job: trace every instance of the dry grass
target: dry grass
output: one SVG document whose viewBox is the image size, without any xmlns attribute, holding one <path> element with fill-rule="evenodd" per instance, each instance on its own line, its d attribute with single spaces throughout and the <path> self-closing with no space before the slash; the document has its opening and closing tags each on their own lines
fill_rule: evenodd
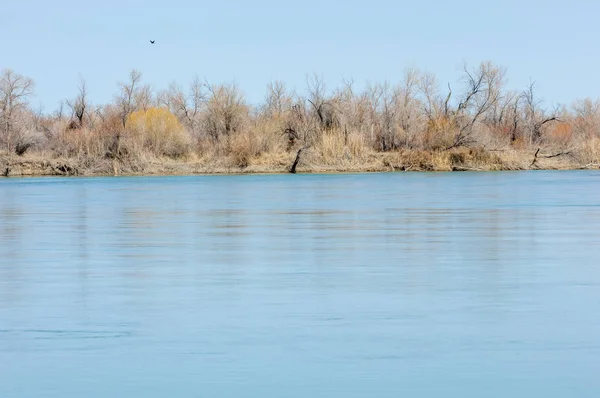
<svg viewBox="0 0 600 398">
<path fill-rule="evenodd" d="M 581 147 L 580 150 L 581 163 L 585 165 L 600 165 L 600 139 L 594 137 L 589 140 L 585 141 Z"/>
<path fill-rule="evenodd" d="M 342 164 L 353 164 L 362 162 L 373 151 L 363 136 L 356 133 L 346 133 L 338 129 L 329 132 L 325 132 L 316 142 L 313 152 L 318 155 L 319 162 L 327 165 Z"/>
<path fill-rule="evenodd" d="M 600 148 L 596 147 L 586 158 L 586 163 L 569 156 L 539 159 L 535 167 L 530 167 L 535 152 L 510 150 L 492 153 L 479 149 L 464 148 L 448 151 L 407 150 L 382 153 L 374 151 L 363 153 L 360 158 L 344 158 L 343 153 L 351 153 L 346 145 L 340 155 L 329 146 L 325 149 L 317 148 L 309 148 L 304 152 L 297 171 L 301 173 L 337 172 L 440 171 L 488 171 L 507 170 L 600 168 Z M 47 153 L 40 152 L 19 157 L 13 154 L 0 154 L 0 174 L 4 174 L 8 168 L 8 176 L 44 175 L 149 175 L 245 173 L 287 173 L 295 157 L 295 152 L 263 152 L 255 156 L 246 164 L 240 164 L 236 158 L 209 155 L 199 156 L 192 154 L 185 158 L 157 157 L 149 153 L 139 157 L 122 159 L 55 157 Z M 327 157 L 323 157 L 323 150 Z"/>
<path fill-rule="evenodd" d="M 200 138 L 192 151 L 190 136 L 183 130 L 176 132 L 184 137 L 179 141 L 174 140 L 171 131 L 164 131 L 158 135 L 147 134 L 147 130 L 135 131 L 119 129 L 114 123 L 106 122 L 93 128 L 65 129 L 55 137 L 47 148 L 20 157 L 13 154 L 0 155 L 0 164 L 6 164 L 1 173 L 11 175 L 80 175 L 179 174 L 210 173 L 287 173 L 299 148 L 304 147 L 297 172 L 434 171 L 463 171 L 549 169 L 572 169 L 595 166 L 600 163 L 600 139 L 587 139 L 579 147 L 568 141 L 542 147 L 534 165 L 532 163 L 536 150 L 529 148 L 519 149 L 509 145 L 501 149 L 488 150 L 483 147 L 459 147 L 447 150 L 435 149 L 405 149 L 387 152 L 377 152 L 364 134 L 340 128 L 334 128 L 317 135 L 308 146 L 299 141 L 292 148 L 288 148 L 288 141 L 278 121 L 261 119 L 241 130 L 216 141 L 211 137 Z M 181 143 L 186 149 L 185 153 L 169 149 L 173 141 Z"/>
<path fill-rule="evenodd" d="M 245 168 L 257 163 L 263 155 L 281 153 L 285 152 L 285 139 L 281 133 L 278 123 L 271 121 L 259 121 L 252 126 L 234 134 L 231 138 L 229 150 L 230 156 L 234 165 L 241 168 Z"/>
</svg>

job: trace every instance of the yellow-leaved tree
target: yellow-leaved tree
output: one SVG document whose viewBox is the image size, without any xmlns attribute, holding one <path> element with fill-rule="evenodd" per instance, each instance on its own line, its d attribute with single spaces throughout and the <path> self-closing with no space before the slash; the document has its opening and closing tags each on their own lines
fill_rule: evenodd
<svg viewBox="0 0 600 398">
<path fill-rule="evenodd" d="M 191 139 L 188 133 L 184 128 L 175 115 L 166 108 L 162 107 L 152 107 L 146 110 L 139 110 L 131 113 L 127 119 L 126 126 L 127 130 L 131 133 L 136 148 L 148 150 L 158 156 L 168 156 L 175 157 L 182 156 L 189 153 L 191 145 Z"/>
</svg>

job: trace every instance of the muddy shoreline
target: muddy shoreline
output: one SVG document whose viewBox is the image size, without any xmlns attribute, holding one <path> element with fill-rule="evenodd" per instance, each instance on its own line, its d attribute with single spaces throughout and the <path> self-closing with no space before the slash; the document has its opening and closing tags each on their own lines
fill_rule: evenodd
<svg viewBox="0 0 600 398">
<path fill-rule="evenodd" d="M 308 153 L 297 166 L 297 173 L 409 172 L 489 171 L 600 169 L 600 164 L 582 162 L 576 156 L 569 153 L 562 154 L 540 151 L 516 151 L 492 152 L 465 148 L 459 150 L 440 152 L 408 151 L 384 153 L 373 153 L 360 159 L 341 158 L 333 161 L 325 161 L 314 154 Z M 184 159 L 158 158 L 136 159 L 101 159 L 55 158 L 41 154 L 32 153 L 23 156 L 0 154 L 0 176 L 9 177 L 42 176 L 107 176 L 130 175 L 134 176 L 220 174 L 267 174 L 288 173 L 295 157 L 295 153 L 288 153 L 276 158 L 261 158 L 253 159 L 245 165 L 237 165 L 228 158 L 208 158 L 192 157 Z"/>
</svg>

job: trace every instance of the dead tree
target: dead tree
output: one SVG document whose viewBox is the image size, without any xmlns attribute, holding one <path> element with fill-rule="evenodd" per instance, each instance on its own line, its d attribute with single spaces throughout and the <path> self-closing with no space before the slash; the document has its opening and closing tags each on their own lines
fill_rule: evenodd
<svg viewBox="0 0 600 398">
<path fill-rule="evenodd" d="M 537 167 L 536 163 L 538 159 L 539 158 L 543 158 L 547 159 L 554 158 L 562 156 L 573 156 L 571 151 L 569 151 L 561 152 L 549 155 L 539 156 L 539 151 L 540 153 L 541 148 L 538 148 L 534 154 L 534 158 L 531 164 L 530 163 L 530 167 L 536 166 Z"/>
</svg>

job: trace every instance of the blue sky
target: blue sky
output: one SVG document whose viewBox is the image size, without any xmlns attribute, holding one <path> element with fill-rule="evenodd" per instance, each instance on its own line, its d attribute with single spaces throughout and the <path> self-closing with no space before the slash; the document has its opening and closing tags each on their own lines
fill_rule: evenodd
<svg viewBox="0 0 600 398">
<path fill-rule="evenodd" d="M 145 81 L 157 89 L 165 88 L 171 80 L 186 84 L 196 75 L 214 82 L 237 82 L 251 101 L 262 100 L 266 84 L 273 79 L 284 80 L 291 88 L 304 89 L 306 74 L 319 73 L 332 86 L 351 76 L 358 83 L 388 80 L 398 82 L 405 68 L 417 68 L 435 73 L 442 84 L 456 81 L 463 63 L 476 64 L 487 59 L 506 68 L 509 87 L 522 88 L 533 78 L 547 103 L 568 103 L 587 96 L 597 99 L 600 86 L 600 55 L 598 51 L 600 2 L 576 0 L 570 2 L 551 0 L 484 2 L 474 0 L 400 2 L 388 0 L 357 1 L 275 0 L 237 1 L 126 1 L 108 0 L 92 2 L 77 0 L 6 0 L 0 8 L 0 68 L 9 67 L 36 80 L 36 103 L 42 103 L 45 111 L 52 111 L 61 99 L 74 97 L 79 76 L 85 77 L 93 103 L 101 103 L 112 99 L 118 80 L 124 80 L 132 67 L 141 70 Z M 157 40 L 150 46 L 149 39 Z"/>
</svg>

